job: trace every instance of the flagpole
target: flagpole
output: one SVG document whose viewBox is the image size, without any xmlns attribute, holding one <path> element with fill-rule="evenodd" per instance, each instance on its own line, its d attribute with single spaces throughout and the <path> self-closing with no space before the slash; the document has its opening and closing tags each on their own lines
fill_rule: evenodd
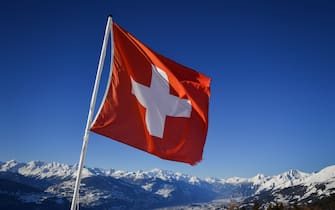
<svg viewBox="0 0 335 210">
<path fill-rule="evenodd" d="M 76 180 L 75 185 L 74 192 L 71 205 L 71 210 L 79 210 L 79 191 L 80 185 L 83 166 L 86 154 L 87 146 L 89 138 L 89 131 L 91 124 L 94 112 L 97 95 L 102 71 L 106 54 L 107 45 L 108 41 L 108 37 L 111 32 L 112 26 L 112 16 L 108 16 L 108 19 L 105 31 L 105 33 L 102 47 L 98 66 L 94 87 L 91 99 L 89 111 L 85 130 L 80 158 L 78 167 Z M 113 42 L 113 40 L 110 41 Z"/>
</svg>

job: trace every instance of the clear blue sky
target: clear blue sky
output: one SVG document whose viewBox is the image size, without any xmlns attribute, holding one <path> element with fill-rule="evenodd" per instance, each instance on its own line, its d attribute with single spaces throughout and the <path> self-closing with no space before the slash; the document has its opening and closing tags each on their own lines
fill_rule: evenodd
<svg viewBox="0 0 335 210">
<path fill-rule="evenodd" d="M 273 175 L 293 168 L 310 172 L 335 164 L 335 22 L 335 3 L 331 1 L 298 1 L 292 0 L 272 1 L 173 1 L 52 1 L 33 0 L 29 1 L 2 1 L 0 5 L 0 91 L 1 95 L 0 124 L 0 161 L 14 159 L 19 161 L 42 160 L 74 164 L 78 162 L 86 119 L 104 32 L 108 14 L 112 14 L 116 22 L 156 51 L 185 65 L 198 70 L 212 78 L 210 108 L 210 124 L 202 162 L 194 167 L 185 164 L 163 160 L 95 134 L 91 134 L 85 163 L 87 166 L 131 170 L 158 168 L 181 172 L 202 177 L 210 176 L 224 178 L 234 176 L 248 177 L 261 173 Z M 99 99 L 104 94 L 100 90 Z M 103 76 L 107 75 L 107 67 Z"/>
</svg>

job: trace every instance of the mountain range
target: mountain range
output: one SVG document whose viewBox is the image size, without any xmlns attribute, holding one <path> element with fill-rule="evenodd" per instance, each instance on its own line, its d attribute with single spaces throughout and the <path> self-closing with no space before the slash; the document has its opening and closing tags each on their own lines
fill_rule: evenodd
<svg viewBox="0 0 335 210">
<path fill-rule="evenodd" d="M 226 179 L 214 178 L 207 178 L 203 179 L 177 172 L 155 169 L 148 171 L 142 171 L 130 172 L 112 169 L 88 168 L 83 168 L 82 184 L 80 190 L 80 204 L 82 209 L 153 209 L 164 208 L 177 209 L 226 208 L 234 202 L 242 208 L 250 208 L 257 202 L 261 208 L 266 209 L 270 206 L 280 203 L 285 206 L 299 206 L 310 205 L 326 199 L 335 200 L 335 164 L 313 173 L 307 173 L 296 170 L 292 170 L 273 176 L 267 176 L 260 174 L 250 178 L 243 178 L 235 177 Z M 69 209 L 72 198 L 77 165 L 68 165 L 55 162 L 49 163 L 38 161 L 23 163 L 11 160 L 6 162 L 0 162 L 0 209 Z"/>
</svg>

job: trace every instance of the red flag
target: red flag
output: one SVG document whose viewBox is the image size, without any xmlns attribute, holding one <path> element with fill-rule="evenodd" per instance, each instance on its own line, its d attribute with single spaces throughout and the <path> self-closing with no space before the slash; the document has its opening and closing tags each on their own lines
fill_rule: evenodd
<svg viewBox="0 0 335 210">
<path fill-rule="evenodd" d="M 193 165 L 201 161 L 208 128 L 208 111 L 210 91 L 210 78 L 200 73 L 179 64 L 153 51 L 119 26 L 113 22 L 114 54 L 112 74 L 105 98 L 96 118 L 92 124 L 91 131 L 105 136 L 155 155 L 161 158 L 171 160 L 188 163 Z"/>
</svg>

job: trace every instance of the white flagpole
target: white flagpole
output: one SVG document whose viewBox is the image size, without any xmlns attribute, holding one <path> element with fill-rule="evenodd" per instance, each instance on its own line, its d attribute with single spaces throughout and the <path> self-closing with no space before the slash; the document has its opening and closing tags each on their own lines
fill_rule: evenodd
<svg viewBox="0 0 335 210">
<path fill-rule="evenodd" d="M 79 191 L 81 179 L 81 175 L 83 167 L 85 157 L 86 153 L 89 136 L 89 131 L 93 117 L 96 100 L 101 75 L 104 63 L 106 52 L 108 40 L 108 37 L 111 32 L 112 28 L 112 16 L 109 16 L 108 19 L 106 27 L 105 32 L 102 48 L 99 61 L 98 68 L 96 76 L 95 83 L 92 95 L 86 126 L 84 135 L 83 140 L 82 148 L 78 167 L 76 180 L 75 185 L 74 192 L 71 205 L 71 210 L 79 210 Z M 110 41 L 113 42 L 113 40 Z"/>
</svg>

